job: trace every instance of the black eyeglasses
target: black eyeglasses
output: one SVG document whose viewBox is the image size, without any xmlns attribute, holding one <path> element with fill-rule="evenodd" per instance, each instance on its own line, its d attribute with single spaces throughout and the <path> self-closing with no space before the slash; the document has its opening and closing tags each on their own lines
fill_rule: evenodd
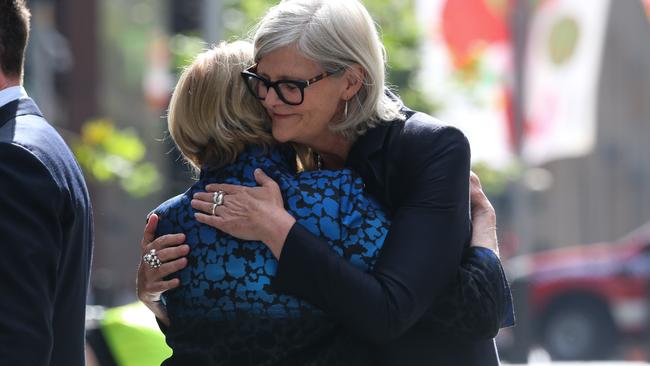
<svg viewBox="0 0 650 366">
<path fill-rule="evenodd" d="M 248 89 L 257 99 L 264 100 L 268 93 L 269 88 L 273 88 L 280 99 L 285 103 L 291 105 L 300 105 L 304 100 L 304 89 L 317 82 L 327 77 L 337 73 L 344 69 L 343 67 L 330 72 L 325 72 L 308 80 L 278 80 L 273 82 L 255 73 L 257 65 L 253 65 L 240 73 L 245 82 Z"/>
</svg>

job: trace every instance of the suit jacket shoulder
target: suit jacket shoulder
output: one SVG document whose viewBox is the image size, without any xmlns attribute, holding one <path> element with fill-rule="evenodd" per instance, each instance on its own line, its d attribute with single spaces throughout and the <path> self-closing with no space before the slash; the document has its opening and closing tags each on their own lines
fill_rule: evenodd
<svg viewBox="0 0 650 366">
<path fill-rule="evenodd" d="M 20 99 L 0 107 L 0 209 L 0 245 L 4 254 L 0 260 L 0 277 L 7 279 L 5 297 L 12 300 L 0 302 L 0 315 L 11 336 L 8 340 L 0 335 L 0 343 L 6 346 L 0 349 L 0 359 L 10 364 L 84 365 L 84 348 L 85 309 L 92 252 L 92 216 L 89 195 L 81 172 L 71 152 L 61 137 L 43 117 L 31 99 Z"/>
<path fill-rule="evenodd" d="M 9 120 L 0 128 L 0 144 L 10 144 L 21 147 L 30 152 L 34 158 L 39 160 L 50 173 L 60 187 L 65 187 L 69 185 L 84 187 L 80 194 L 85 193 L 85 184 L 79 167 L 74 156 L 59 134 L 42 116 L 38 114 L 20 114 Z"/>
<path fill-rule="evenodd" d="M 408 192 L 415 189 L 414 184 L 426 180 L 435 181 L 437 176 L 453 173 L 462 173 L 463 169 L 469 169 L 470 148 L 468 141 L 461 131 L 438 120 L 424 113 L 414 111 L 404 108 L 405 119 L 386 122 L 370 130 L 356 141 L 352 148 L 347 164 L 362 176 L 370 193 L 379 199 L 392 210 L 403 204 Z"/>
<path fill-rule="evenodd" d="M 469 142 L 463 133 L 455 127 L 445 124 L 433 117 L 423 113 L 415 112 L 412 116 L 405 121 L 403 129 L 395 141 L 400 152 L 407 155 L 402 157 L 407 161 L 423 162 L 427 159 L 434 158 L 442 153 L 447 152 L 451 149 L 456 149 L 463 153 L 469 154 Z"/>
</svg>

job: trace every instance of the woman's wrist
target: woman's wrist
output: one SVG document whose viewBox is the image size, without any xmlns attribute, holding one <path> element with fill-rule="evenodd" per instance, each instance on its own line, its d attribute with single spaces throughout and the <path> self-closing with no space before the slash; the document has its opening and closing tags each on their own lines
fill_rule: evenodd
<svg viewBox="0 0 650 366">
<path fill-rule="evenodd" d="M 498 257 L 499 255 L 498 244 L 496 234 L 493 235 L 477 236 L 477 238 L 472 238 L 471 245 L 475 247 L 480 247 L 488 249 L 495 253 Z"/>
<path fill-rule="evenodd" d="M 471 242 L 471 246 L 477 246 L 486 248 L 492 250 L 497 256 L 499 255 L 498 244 L 498 240 L 496 226 L 496 216 L 493 209 L 487 209 L 473 212 L 473 229 Z"/>
<path fill-rule="evenodd" d="M 482 189 L 478 176 L 474 173 L 470 171 L 470 196 L 471 206 L 472 232 L 471 246 L 487 248 L 493 251 L 497 256 L 499 255 L 496 223 L 497 223 L 495 210 Z"/>
<path fill-rule="evenodd" d="M 280 260 L 281 253 L 288 234 L 293 226 L 296 222 L 295 218 L 289 214 L 286 210 L 282 209 L 276 215 L 272 215 L 268 222 L 269 225 L 267 229 L 269 235 L 264 235 L 265 239 L 262 240 L 265 245 L 269 248 L 276 259 Z"/>
<path fill-rule="evenodd" d="M 170 322 L 166 309 L 164 305 L 161 301 L 149 301 L 147 302 L 143 302 L 153 313 L 156 318 L 163 324 L 168 327 L 170 326 Z"/>
</svg>

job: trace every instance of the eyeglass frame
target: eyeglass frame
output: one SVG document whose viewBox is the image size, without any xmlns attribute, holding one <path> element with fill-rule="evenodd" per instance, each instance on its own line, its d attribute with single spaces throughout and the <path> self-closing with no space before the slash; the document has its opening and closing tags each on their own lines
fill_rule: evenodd
<svg viewBox="0 0 650 366">
<path fill-rule="evenodd" d="M 250 78 L 254 78 L 262 82 L 266 88 L 267 96 L 269 88 L 273 88 L 280 100 L 286 104 L 296 106 L 302 104 L 304 101 L 304 89 L 312 85 L 317 82 L 337 73 L 345 69 L 345 67 L 340 67 L 333 71 L 326 71 L 308 80 L 298 80 L 284 79 L 273 81 L 273 82 L 255 73 L 258 64 L 254 64 L 240 73 L 241 77 L 243 78 L 247 88 L 256 99 L 265 101 L 266 97 L 260 97 L 252 88 L 248 81 Z M 278 84 L 291 84 L 297 87 L 300 91 L 301 99 L 298 103 L 289 102 L 282 93 L 278 86 Z"/>
</svg>

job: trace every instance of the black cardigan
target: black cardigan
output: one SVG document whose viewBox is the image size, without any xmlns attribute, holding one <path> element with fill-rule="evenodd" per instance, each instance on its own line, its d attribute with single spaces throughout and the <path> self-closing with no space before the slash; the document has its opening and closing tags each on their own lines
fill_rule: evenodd
<svg viewBox="0 0 650 366">
<path fill-rule="evenodd" d="M 512 313 L 509 288 L 498 258 L 488 249 L 469 247 L 471 228 L 469 208 L 469 185 L 470 151 L 468 141 L 459 130 L 441 124 L 430 116 L 405 109 L 406 121 L 395 121 L 372 128 L 354 143 L 346 164 L 362 176 L 368 192 L 381 201 L 391 214 L 392 225 L 377 263 L 370 273 L 363 272 L 329 249 L 325 242 L 296 223 L 290 231 L 281 254 L 277 275 L 272 284 L 276 290 L 301 297 L 318 306 L 348 329 L 359 342 L 369 349 L 373 364 L 400 365 L 497 365 L 498 361 L 493 339 L 502 324 L 511 325 Z"/>
</svg>

